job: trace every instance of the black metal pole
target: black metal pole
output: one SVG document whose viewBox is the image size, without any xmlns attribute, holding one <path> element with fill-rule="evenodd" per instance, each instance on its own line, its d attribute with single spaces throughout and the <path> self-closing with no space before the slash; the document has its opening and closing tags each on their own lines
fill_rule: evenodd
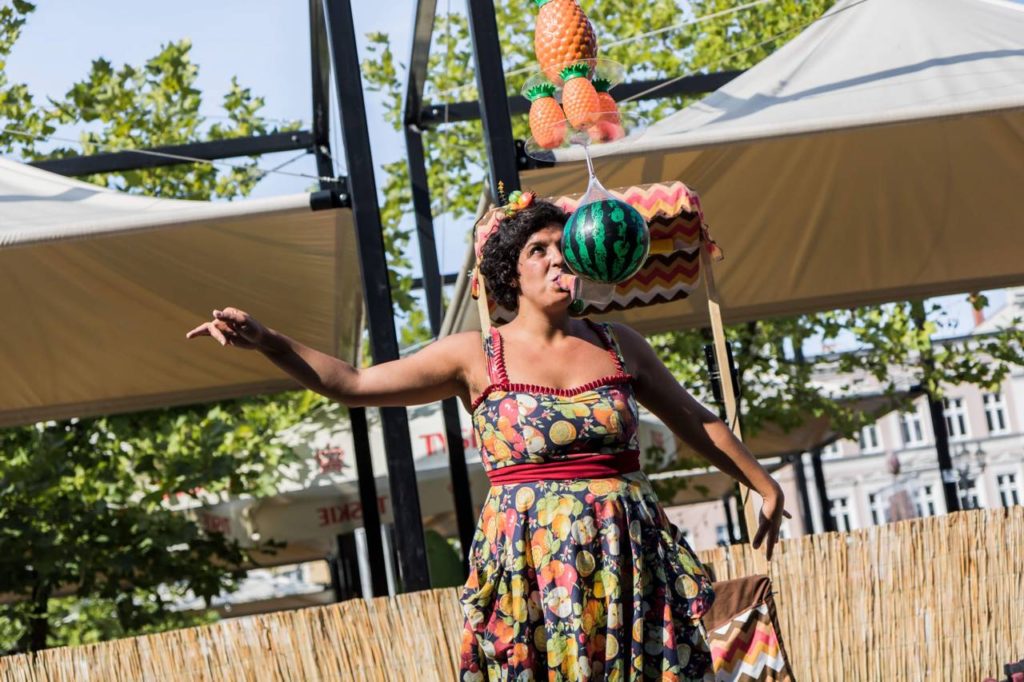
<svg viewBox="0 0 1024 682">
<path fill-rule="evenodd" d="M 736 544 L 740 541 L 736 531 L 731 504 L 732 494 L 727 494 L 721 499 L 726 519 L 727 536 L 730 544 Z"/>
<path fill-rule="evenodd" d="M 467 5 L 470 31 L 476 68 L 476 76 L 484 138 L 488 153 L 491 190 L 497 196 L 498 181 L 503 182 L 506 193 L 520 189 L 515 141 L 513 135 L 498 32 L 493 0 L 468 0 Z"/>
<path fill-rule="evenodd" d="M 442 317 L 442 286 L 432 214 L 430 192 L 423 144 L 420 132 L 412 130 L 408 124 L 405 129 L 405 137 L 410 181 L 420 254 L 424 294 L 430 327 L 435 337 L 439 334 Z"/>
<path fill-rule="evenodd" d="M 348 172 L 367 312 L 371 346 L 374 362 L 381 363 L 398 359 L 399 351 L 394 325 L 394 316 L 371 151 L 368 133 L 351 0 L 325 0 L 326 15 Z M 430 584 L 416 476 L 405 408 L 388 407 L 380 410 L 387 461 L 401 577 L 404 589 L 412 591 L 430 588 Z"/>
<path fill-rule="evenodd" d="M 701 94 L 715 91 L 742 73 L 742 69 L 730 71 L 661 79 L 628 81 L 615 86 L 614 95 L 617 101 L 628 98 L 632 101 L 639 101 L 685 95 Z M 422 105 L 418 115 L 417 124 L 425 128 L 480 118 L 480 106 L 478 101 L 465 101 L 448 104 L 430 103 Z M 525 97 L 514 95 L 508 99 L 510 114 L 515 115 L 525 115 L 529 111 L 530 103 Z"/>
<path fill-rule="evenodd" d="M 336 555 L 332 563 L 332 585 L 337 602 L 362 596 L 362 587 L 358 567 L 355 538 L 352 533 L 337 534 L 335 541 L 335 549 Z"/>
<path fill-rule="evenodd" d="M 828 496 L 825 481 L 821 456 L 822 452 L 820 447 L 813 449 L 811 453 L 812 468 L 817 495 L 819 500 L 821 520 L 821 525 L 824 532 L 829 532 L 836 531 L 837 527 L 834 519 L 831 513 L 831 505 Z"/>
<path fill-rule="evenodd" d="M 806 534 L 814 534 L 813 519 L 810 504 L 810 499 L 806 475 L 804 468 L 803 457 L 803 453 L 791 456 L 790 462 L 794 469 L 798 491 L 800 497 L 799 501 L 801 517 L 805 530 Z"/>
<path fill-rule="evenodd" d="M 330 57 L 322 0 L 309 0 L 310 41 L 311 53 L 312 130 L 312 145 L 318 174 L 321 178 L 334 177 L 335 173 L 330 155 L 341 150 L 330 150 L 329 80 L 331 71 Z M 322 179 L 320 185 L 321 189 L 335 189 Z"/>
<path fill-rule="evenodd" d="M 957 488 L 957 473 L 954 469 L 950 453 L 948 429 L 945 418 L 943 402 L 935 397 L 930 391 L 925 390 L 936 447 L 937 460 L 947 512 L 961 511 L 961 505 Z"/>
<path fill-rule="evenodd" d="M 372 462 L 365 412 L 364 408 L 350 408 L 349 419 L 352 431 L 363 525 L 366 536 L 371 589 L 373 596 L 384 596 L 388 594 L 378 498 Z M 311 57 L 313 146 L 318 175 L 322 178 L 334 177 L 335 173 L 331 158 L 332 153 L 341 150 L 331 150 L 329 130 L 329 80 L 331 68 L 326 29 L 322 0 L 309 0 Z M 338 183 L 321 180 L 320 186 L 322 190 L 338 190 Z"/>
<path fill-rule="evenodd" d="M 431 332 L 435 338 L 440 334 L 442 318 L 442 301 L 443 285 L 438 262 L 429 184 L 422 133 L 417 125 L 416 118 L 420 111 L 436 7 L 435 0 L 420 0 L 417 4 L 413 41 L 405 103 L 405 137 L 413 204 L 416 222 L 426 305 Z M 475 530 L 475 522 L 458 405 L 455 397 L 442 400 L 442 415 L 444 423 L 454 508 L 462 553 L 463 567 L 468 576 L 468 556 Z"/>
<path fill-rule="evenodd" d="M 84 176 L 98 173 L 119 172 L 194 163 L 194 159 L 215 160 L 311 148 L 313 140 L 311 131 L 300 130 L 176 145 L 162 146 L 145 149 L 103 153 L 30 162 L 28 165 L 65 176 Z"/>
<path fill-rule="evenodd" d="M 362 511 L 362 521 L 366 536 L 367 551 L 370 568 L 370 579 L 371 589 L 374 596 L 386 596 L 388 592 L 387 577 L 383 541 L 381 531 L 381 519 L 374 471 L 373 471 L 366 413 L 364 408 L 349 408 L 349 417 L 355 451 L 358 488 Z M 396 506 L 392 498 L 392 509 Z"/>
<path fill-rule="evenodd" d="M 465 450 L 463 444 L 459 407 L 455 398 L 449 398 L 442 401 L 442 408 L 448 451 L 453 500 L 460 543 L 464 571 L 468 571 L 469 554 L 476 528 Z"/>
<path fill-rule="evenodd" d="M 442 286 L 438 262 L 431 203 L 431 198 L 422 133 L 416 120 L 421 104 L 426 79 L 430 45 L 436 8 L 436 0 L 417 0 L 409 72 L 404 105 L 404 131 L 413 204 L 420 254 L 427 313 L 433 335 L 438 336 L 442 314 Z"/>
<path fill-rule="evenodd" d="M 957 487 L 957 473 L 954 469 L 949 448 L 949 436 L 945 417 L 943 404 L 928 387 L 928 380 L 935 372 L 935 362 L 929 339 L 928 345 L 921 353 L 921 364 L 926 373 L 922 384 L 928 404 L 932 427 L 935 440 L 937 459 L 942 487 L 948 513 L 962 510 Z M 926 316 L 922 302 L 916 301 L 912 304 L 912 317 L 917 328 L 923 331 L 926 323 Z"/>
<path fill-rule="evenodd" d="M 745 507 L 740 485 L 736 483 L 733 488 L 733 496 L 736 502 L 736 512 L 739 531 L 739 542 L 745 543 L 749 542 L 751 537 L 744 511 Z M 746 494 L 750 494 L 749 488 Z"/>
<path fill-rule="evenodd" d="M 345 600 L 346 596 L 344 592 L 340 571 L 340 558 L 337 554 L 337 548 L 334 556 L 329 556 L 327 559 L 332 591 L 334 595 L 334 601 L 339 602 Z"/>
</svg>

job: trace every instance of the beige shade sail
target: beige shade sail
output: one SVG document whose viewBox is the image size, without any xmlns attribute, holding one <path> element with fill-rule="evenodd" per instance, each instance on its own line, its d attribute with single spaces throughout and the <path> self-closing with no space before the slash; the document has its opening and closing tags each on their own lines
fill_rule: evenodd
<svg viewBox="0 0 1024 682">
<path fill-rule="evenodd" d="M 129 196 L 0 159 L 0 426 L 209 401 L 295 387 L 272 365 L 255 353 L 226 352 L 211 340 L 185 341 L 184 333 L 209 317 L 212 309 L 232 305 L 248 310 L 263 322 L 327 353 L 354 360 L 362 325 L 362 287 L 350 210 L 311 211 L 308 194 L 234 202 L 193 202 Z"/>
<path fill-rule="evenodd" d="M 774 422 L 768 422 L 755 432 L 745 432 L 744 444 L 755 457 L 762 460 L 772 460 L 764 463 L 770 472 L 787 465 L 787 456 L 800 454 L 828 444 L 842 437 L 827 416 L 808 416 L 798 425 L 787 429 Z M 684 485 L 674 492 L 672 499 L 662 501 L 665 506 L 700 503 L 718 499 L 733 489 L 736 480 L 716 469 L 708 468 L 652 474 L 651 479 L 673 479 L 685 481 Z M 858 396 L 837 401 L 854 412 L 878 419 L 921 393 L 913 390 L 891 396 L 883 394 Z M 674 458 L 686 461 L 701 461 L 701 456 L 688 443 L 676 438 Z"/>
<path fill-rule="evenodd" d="M 807 416 L 799 425 L 787 429 L 774 422 L 765 423 L 757 432 L 748 432 L 743 443 L 758 458 L 784 457 L 810 451 L 815 448 L 826 445 L 840 438 L 841 434 L 835 430 L 828 416 Z M 881 417 L 921 394 L 916 390 L 902 393 L 892 396 L 882 394 L 862 396 L 838 400 L 839 404 L 852 411 L 876 419 Z M 685 443 L 679 443 L 678 448 L 681 456 L 689 458 L 699 458 L 698 453 Z"/>
<path fill-rule="evenodd" d="M 713 267 L 724 319 L 733 322 L 894 300 L 997 288 L 1024 283 L 1024 243 L 1019 236 L 1024 216 L 1019 188 L 1024 177 L 1024 5 L 996 0 L 845 0 L 779 50 L 707 98 L 622 141 L 594 148 L 596 174 L 609 189 L 680 179 L 699 194 L 712 235 L 726 256 Z M 648 332 L 707 324 L 706 298 L 697 290 L 688 299 L 608 315 Z M 563 196 L 586 187 L 586 168 L 569 149 L 555 167 L 523 173 L 522 185 L 542 196 Z M 447 330 L 476 329 L 472 306 L 456 300 Z"/>
</svg>

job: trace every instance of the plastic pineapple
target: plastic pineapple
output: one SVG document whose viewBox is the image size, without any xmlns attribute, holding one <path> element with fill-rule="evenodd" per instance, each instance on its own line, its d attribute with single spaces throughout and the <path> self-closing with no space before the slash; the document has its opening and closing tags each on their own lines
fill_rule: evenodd
<svg viewBox="0 0 1024 682">
<path fill-rule="evenodd" d="M 624 131 L 616 102 L 609 92 L 612 83 L 604 78 L 594 78 L 593 83 L 598 99 L 598 115 L 597 120 L 587 131 L 592 141 L 599 142 L 608 142 L 624 137 Z"/>
<path fill-rule="evenodd" d="M 563 81 L 562 100 L 562 106 L 570 125 L 579 130 L 586 129 L 598 122 L 600 114 L 600 104 L 597 93 L 589 78 L 590 66 L 585 63 L 579 63 L 567 67 L 560 73 Z"/>
<path fill-rule="evenodd" d="M 557 148 L 563 144 L 566 133 L 566 119 L 561 107 L 554 97 L 556 87 L 550 84 L 541 84 L 533 87 L 528 91 L 526 96 L 531 102 L 529 114 L 529 122 L 532 135 L 537 144 L 543 148 L 550 149 Z"/>
<path fill-rule="evenodd" d="M 582 60 L 595 59 L 598 51 L 597 39 L 592 25 L 576 0 L 534 0 L 539 9 L 534 38 L 535 53 L 541 67 L 548 79 L 556 83 L 562 69 L 567 65 Z"/>
</svg>

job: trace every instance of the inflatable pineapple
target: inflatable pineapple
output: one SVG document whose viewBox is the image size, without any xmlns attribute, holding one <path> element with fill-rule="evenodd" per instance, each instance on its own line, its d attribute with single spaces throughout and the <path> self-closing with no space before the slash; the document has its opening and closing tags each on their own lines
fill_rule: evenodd
<svg viewBox="0 0 1024 682">
<path fill-rule="evenodd" d="M 592 82 L 596 91 L 598 100 L 598 115 L 597 120 L 587 131 L 592 141 L 597 142 L 609 142 L 619 139 L 624 136 L 624 131 L 616 102 L 609 92 L 612 83 L 604 78 L 594 78 Z"/>
<path fill-rule="evenodd" d="M 529 114 L 529 123 L 532 135 L 537 144 L 544 149 L 552 149 L 561 146 L 565 140 L 566 130 L 566 119 L 562 109 L 554 97 L 556 90 L 555 86 L 548 84 L 541 84 L 533 87 L 525 94 L 531 103 Z"/>
<path fill-rule="evenodd" d="M 568 64 L 596 58 L 598 49 L 596 36 L 592 24 L 575 0 L 534 0 L 539 9 L 534 38 L 535 54 L 547 78 L 557 83 L 560 73 Z"/>
<path fill-rule="evenodd" d="M 589 65 L 585 63 L 579 63 L 567 67 L 560 73 L 563 81 L 562 100 L 562 106 L 570 125 L 579 130 L 583 130 L 597 123 L 601 112 L 598 94 L 588 77 L 590 69 Z"/>
</svg>

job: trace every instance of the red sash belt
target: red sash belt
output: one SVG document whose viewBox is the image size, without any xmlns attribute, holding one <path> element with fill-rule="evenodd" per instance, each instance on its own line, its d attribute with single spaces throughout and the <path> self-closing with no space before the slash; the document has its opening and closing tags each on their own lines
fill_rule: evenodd
<svg viewBox="0 0 1024 682">
<path fill-rule="evenodd" d="M 607 478 L 640 471 L 638 451 L 625 451 L 613 454 L 583 454 L 571 455 L 564 459 L 540 463 L 525 463 L 507 466 L 486 472 L 492 485 L 500 485 L 526 483 L 538 481 L 575 479 L 580 478 Z"/>
</svg>

